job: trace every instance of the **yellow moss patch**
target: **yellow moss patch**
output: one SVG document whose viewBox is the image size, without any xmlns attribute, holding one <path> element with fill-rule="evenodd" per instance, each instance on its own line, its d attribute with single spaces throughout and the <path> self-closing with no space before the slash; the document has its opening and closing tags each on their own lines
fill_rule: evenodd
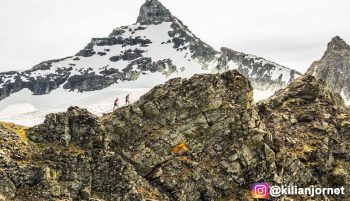
<svg viewBox="0 0 350 201">
<path fill-rule="evenodd" d="M 348 115 L 343 113 L 340 114 L 336 117 L 341 120 L 347 119 L 348 117 Z"/>
<path fill-rule="evenodd" d="M 291 153 L 291 155 L 297 158 L 307 159 L 305 155 L 305 153 L 309 153 L 315 150 L 309 145 L 307 144 L 304 144 L 302 150 L 294 151 L 289 152 Z"/>
<path fill-rule="evenodd" d="M 232 110 L 237 108 L 231 103 L 225 102 L 223 104 L 223 108 L 226 109 L 232 109 Z"/>
<path fill-rule="evenodd" d="M 291 107 L 293 105 L 299 105 L 304 102 L 305 102 L 305 100 L 300 98 L 295 98 L 297 99 L 291 99 L 284 102 L 282 107 L 284 108 L 289 107 Z"/>
<path fill-rule="evenodd" d="M 310 146 L 306 144 L 304 145 L 303 146 L 303 152 L 305 153 L 309 153 L 313 151 L 314 149 Z"/>
<path fill-rule="evenodd" d="M 73 144 L 69 145 L 69 152 L 72 154 L 76 156 L 83 154 L 84 154 L 85 151 L 78 146 Z"/>
<path fill-rule="evenodd" d="M 28 136 L 27 138 L 26 131 L 22 129 L 20 130 L 18 130 L 17 134 L 20 138 L 22 141 L 27 142 L 29 141 Z"/>
<path fill-rule="evenodd" d="M 207 107 L 203 109 L 203 113 L 204 112 L 215 110 L 221 107 L 223 103 L 222 104 L 222 100 L 219 100 L 209 103 Z"/>
<path fill-rule="evenodd" d="M 253 91 L 249 91 L 251 92 L 248 92 L 246 97 L 247 99 L 247 109 L 251 109 L 253 106 L 253 102 L 252 102 L 254 94 L 253 95 Z"/>
<path fill-rule="evenodd" d="M 8 130 L 18 135 L 21 140 L 21 141 L 28 142 L 29 139 L 28 138 L 26 134 L 26 131 L 27 127 L 22 126 L 11 123 L 4 122 L 0 122 L 0 126 L 7 130 Z"/>
<path fill-rule="evenodd" d="M 339 176 L 346 175 L 347 174 L 345 170 L 341 167 L 338 167 L 333 170 L 333 175 L 335 176 Z"/>
<path fill-rule="evenodd" d="M 184 143 L 181 143 L 173 147 L 172 148 L 171 150 L 173 154 L 180 155 L 181 155 L 185 153 L 189 150 L 188 146 Z"/>
<path fill-rule="evenodd" d="M 333 175 L 336 176 L 340 176 L 347 175 L 347 173 L 345 169 L 344 170 L 344 166 L 343 162 L 337 161 L 335 166 L 333 170 Z"/>
</svg>

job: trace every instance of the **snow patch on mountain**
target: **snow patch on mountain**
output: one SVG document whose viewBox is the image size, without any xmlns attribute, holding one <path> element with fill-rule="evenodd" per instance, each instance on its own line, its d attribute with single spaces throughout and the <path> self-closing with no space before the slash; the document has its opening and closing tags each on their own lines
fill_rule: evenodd
<svg viewBox="0 0 350 201">
<path fill-rule="evenodd" d="M 140 88 L 138 89 L 124 88 L 114 85 L 115 86 L 108 87 L 102 90 L 98 91 L 79 93 L 72 92 L 60 89 L 56 90 L 49 94 L 38 96 L 32 95 L 30 91 L 25 89 L 13 94 L 6 99 L 0 102 L 0 121 L 6 122 L 10 122 L 26 126 L 33 126 L 42 123 L 46 115 L 52 113 L 62 112 L 66 111 L 69 106 L 77 106 L 88 109 L 88 110 L 97 115 L 101 115 L 112 111 L 115 98 L 119 98 L 120 107 L 125 105 L 125 96 L 129 93 L 131 102 L 135 102 L 144 94 L 150 89 L 148 88 Z"/>
<path fill-rule="evenodd" d="M 113 69 L 117 69 L 121 71 L 131 64 L 134 59 L 130 60 L 127 58 L 118 60 L 117 62 L 111 60 L 112 57 L 120 55 L 121 57 L 127 51 L 140 51 L 139 55 L 136 53 L 131 53 L 132 57 L 152 58 L 153 61 L 165 60 L 171 58 L 172 63 L 176 66 L 194 68 L 199 65 L 197 61 L 192 61 L 192 55 L 188 48 L 189 44 L 188 42 L 176 49 L 173 47 L 175 43 L 172 43 L 168 33 L 174 30 L 171 28 L 172 22 L 166 22 L 156 25 L 143 26 L 137 23 L 131 26 L 124 26 L 121 30 L 125 31 L 124 33 L 114 37 L 120 40 L 135 39 L 150 40 L 146 45 L 140 44 L 128 46 L 122 44 L 108 45 L 102 45 L 104 39 L 95 39 L 92 43 L 92 51 L 96 53 L 91 56 L 85 57 L 81 56 L 71 57 L 52 63 L 49 69 L 38 70 L 31 72 L 27 75 L 36 79 L 45 77 L 49 75 L 56 74 L 59 69 L 66 68 L 70 68 L 70 77 L 77 75 L 81 75 L 86 72 L 85 70 L 87 69 L 92 72 L 96 72 L 97 75 L 103 75 L 102 71 Z M 141 69 L 137 69 L 137 65 L 135 64 L 133 71 L 141 72 Z M 12 76 L 11 82 L 15 81 Z"/>
<path fill-rule="evenodd" d="M 255 102 L 256 102 L 267 99 L 273 95 L 274 95 L 274 91 L 270 90 L 262 90 L 254 89 L 253 92 L 253 98 Z"/>
<path fill-rule="evenodd" d="M 101 116 L 102 114 L 111 112 L 113 107 L 114 100 L 118 97 L 119 99 L 120 106 L 125 106 L 125 96 L 129 93 L 131 102 L 135 102 L 151 88 L 136 88 L 144 85 L 142 83 L 152 80 L 152 76 L 157 77 L 154 73 L 149 76 L 142 76 L 131 86 L 127 83 L 116 84 L 101 90 L 88 92 L 78 93 L 62 89 L 62 88 L 54 91 L 49 94 L 37 96 L 32 94 L 30 90 L 24 89 L 19 92 L 13 94 L 6 99 L 0 102 L 0 121 L 6 122 L 10 122 L 29 127 L 43 123 L 46 115 L 52 113 L 65 112 L 68 107 L 73 106 L 77 106 L 88 109 L 88 110 L 96 115 Z M 266 99 L 275 93 L 272 91 L 264 91 L 254 89 L 254 100 L 255 102 Z M 122 88 L 126 86 L 128 88 Z"/>
<path fill-rule="evenodd" d="M 20 114 L 33 112 L 37 110 L 34 106 L 28 103 L 16 103 L 12 104 L 7 106 L 7 107 L 0 111 L 0 117 L 5 117 L 20 115 Z"/>
</svg>

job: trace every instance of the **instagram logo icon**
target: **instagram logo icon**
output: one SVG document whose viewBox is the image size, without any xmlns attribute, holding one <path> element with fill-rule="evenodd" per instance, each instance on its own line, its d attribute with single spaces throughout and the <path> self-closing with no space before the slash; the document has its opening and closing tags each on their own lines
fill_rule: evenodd
<svg viewBox="0 0 350 201">
<path fill-rule="evenodd" d="M 256 183 L 252 185 L 252 194 L 253 198 L 258 198 L 267 199 L 269 195 L 268 191 L 269 189 L 269 184 L 265 182 L 266 183 Z"/>
</svg>

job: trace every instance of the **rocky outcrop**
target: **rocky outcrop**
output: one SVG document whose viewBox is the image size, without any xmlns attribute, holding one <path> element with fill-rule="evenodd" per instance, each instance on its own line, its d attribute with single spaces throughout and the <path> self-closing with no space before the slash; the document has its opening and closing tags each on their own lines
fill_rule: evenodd
<svg viewBox="0 0 350 201">
<path fill-rule="evenodd" d="M 103 117 L 104 126 L 110 142 L 110 149 L 117 150 L 133 164 L 138 172 L 168 196 L 170 200 L 209 200 L 226 199 L 233 196 L 238 196 L 244 191 L 236 191 L 237 188 L 247 188 L 250 181 L 246 173 L 256 168 L 256 162 L 262 159 L 258 152 L 263 150 L 266 133 L 261 131 L 263 127 L 255 113 L 252 106 L 252 88 L 248 80 L 237 72 L 231 71 L 221 75 L 197 75 L 188 80 L 175 79 L 155 88 L 145 95 L 135 104 L 130 107 L 121 109 L 112 114 Z M 236 143 L 249 138 L 250 142 L 245 145 Z M 266 176 L 264 172 L 258 171 L 251 174 Z M 267 164 L 260 164 L 264 168 L 269 168 Z"/>
<path fill-rule="evenodd" d="M 244 147 L 245 152 L 239 152 L 232 147 L 226 147 L 227 142 L 234 144 L 236 138 L 256 137 L 260 134 L 258 127 L 262 126 L 252 107 L 252 88 L 248 80 L 236 72 L 230 72 L 220 75 L 198 75 L 188 80 L 175 79 L 153 89 L 134 105 L 120 109 L 100 119 L 86 111 L 78 108 L 70 108 L 67 113 L 62 113 L 49 115 L 43 124 L 30 129 L 26 134 L 32 151 L 27 156 L 27 164 L 17 171 L 19 164 L 15 164 L 16 170 L 6 169 L 7 176 L 16 178 L 11 199 L 24 200 L 51 200 L 60 199 L 87 200 L 91 199 L 112 200 L 174 200 L 181 199 L 189 200 L 225 198 L 234 194 L 234 186 L 240 186 L 246 183 L 238 158 L 229 159 L 233 151 L 238 157 L 247 154 L 245 161 L 255 156 L 257 161 L 259 157 L 255 152 L 256 145 L 262 146 L 265 133 Z M 244 165 L 247 171 L 255 166 L 248 161 Z M 217 174 L 224 180 L 220 181 L 211 177 L 212 174 Z M 222 158 L 214 163 L 216 157 Z M 9 156 L 9 160 L 17 161 Z M 233 170 L 230 164 L 234 164 Z"/>
<path fill-rule="evenodd" d="M 332 90 L 339 93 L 343 96 L 346 101 L 350 101 L 350 46 L 342 39 L 338 36 L 335 36 L 328 45 L 327 49 L 323 56 L 319 61 L 315 61 L 308 70 L 306 74 L 315 76 L 316 78 L 324 80 Z"/>
<path fill-rule="evenodd" d="M 282 183 L 287 184 L 296 184 L 306 186 L 310 185 L 323 186 L 343 186 L 349 189 L 350 177 L 350 165 L 349 161 L 350 157 L 349 141 L 350 121 L 349 110 L 344 106 L 344 102 L 339 94 L 331 92 L 324 81 L 318 80 L 311 76 L 307 76 L 298 79 L 285 89 L 278 92 L 268 100 L 260 103 L 256 106 L 261 118 L 272 135 L 274 144 L 273 149 L 276 153 L 278 166 L 277 171 Z M 350 199 L 342 197 L 335 200 L 345 200 Z M 320 197 L 315 200 L 321 200 Z"/>
<path fill-rule="evenodd" d="M 167 200 L 167 197 L 136 172 L 134 167 L 122 157 L 114 152 L 108 151 L 105 142 L 103 127 L 95 116 L 80 108 L 70 108 L 67 113 L 53 114 L 48 116 L 44 124 L 26 131 L 22 128 L 14 125 L 1 124 L 0 130 L 1 134 L 0 171 L 0 177 L 2 181 L 0 185 L 0 200 L 46 200 L 128 200 L 132 201 L 149 199 L 158 200 Z"/>
<path fill-rule="evenodd" d="M 272 184 L 297 185 L 304 188 L 314 184 L 324 187 L 349 187 L 350 157 L 350 114 L 339 95 L 329 91 L 325 83 L 309 76 L 298 79 L 285 89 L 280 90 L 271 99 L 254 105 L 252 98 L 252 87 L 248 79 L 236 71 L 229 71 L 222 74 L 208 74 L 196 75 L 189 79 L 176 78 L 154 88 L 135 103 L 99 118 L 80 108 L 72 107 L 65 113 L 48 115 L 44 123 L 27 131 L 11 126 L 0 128 L 2 150 L 0 154 L 0 176 L 3 181 L 0 185 L 0 193 L 5 199 L 20 200 L 189 200 L 247 200 L 251 199 L 250 184 L 261 181 L 267 181 Z M 350 197 L 338 196 L 326 196 L 331 200 L 346 200 Z M 307 197 L 289 197 L 293 200 L 305 200 Z M 321 200 L 325 198 L 316 196 L 311 200 Z"/>
<path fill-rule="evenodd" d="M 140 13 L 138 17 L 137 22 L 144 25 L 156 24 L 164 22 L 172 22 L 174 19 L 169 10 L 162 5 L 158 0 L 146 0 L 146 3 L 142 5 L 140 9 Z"/>
</svg>

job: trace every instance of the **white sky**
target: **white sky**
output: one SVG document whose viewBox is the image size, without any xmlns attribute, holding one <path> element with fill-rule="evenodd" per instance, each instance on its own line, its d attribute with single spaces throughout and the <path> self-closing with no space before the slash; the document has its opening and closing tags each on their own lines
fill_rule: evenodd
<svg viewBox="0 0 350 201">
<path fill-rule="evenodd" d="M 217 49 L 224 46 L 243 52 L 257 55 L 303 72 L 308 68 L 312 61 L 319 59 L 325 50 L 327 44 L 333 36 L 338 35 L 350 43 L 350 0 L 344 0 L 214 0 L 160 0 L 171 12 L 181 20 L 200 38 Z M 138 15 L 139 8 L 146 0 L 10 0 L 0 0 L 0 71 L 23 69 L 28 69 L 44 60 L 55 59 L 75 54 L 87 44 L 92 37 L 103 37 L 108 35 L 113 28 L 134 23 Z"/>
</svg>

